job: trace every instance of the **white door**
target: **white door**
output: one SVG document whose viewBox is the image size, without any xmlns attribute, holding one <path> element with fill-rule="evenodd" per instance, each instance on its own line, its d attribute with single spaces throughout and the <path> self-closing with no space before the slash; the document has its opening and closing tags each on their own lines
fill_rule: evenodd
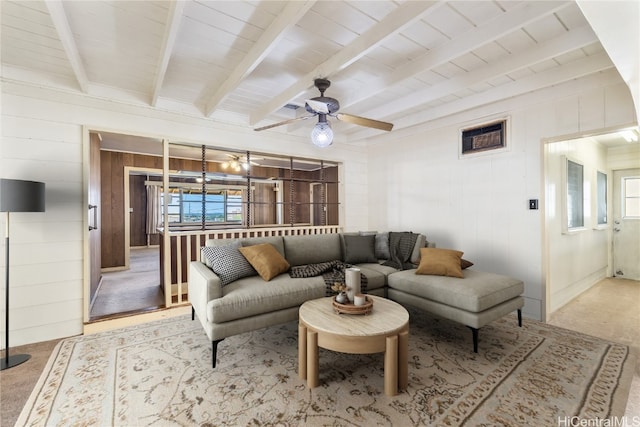
<svg viewBox="0 0 640 427">
<path fill-rule="evenodd" d="M 640 169 L 613 170 L 613 205 L 612 209 L 613 217 L 613 272 L 614 276 L 635 280 L 640 280 Z"/>
</svg>

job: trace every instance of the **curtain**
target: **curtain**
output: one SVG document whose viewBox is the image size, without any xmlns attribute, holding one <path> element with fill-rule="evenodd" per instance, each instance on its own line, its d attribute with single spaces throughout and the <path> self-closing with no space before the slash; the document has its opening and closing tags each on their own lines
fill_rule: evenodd
<svg viewBox="0 0 640 427">
<path fill-rule="evenodd" d="M 147 185 L 146 189 L 147 195 L 147 205 L 146 228 L 147 235 L 158 233 L 157 228 L 162 224 L 160 188 L 160 185 Z"/>
</svg>

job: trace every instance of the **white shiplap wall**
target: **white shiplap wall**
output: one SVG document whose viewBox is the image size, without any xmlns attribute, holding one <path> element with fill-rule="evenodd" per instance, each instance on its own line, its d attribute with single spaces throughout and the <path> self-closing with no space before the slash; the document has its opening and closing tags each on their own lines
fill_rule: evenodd
<svg viewBox="0 0 640 427">
<path fill-rule="evenodd" d="M 343 162 L 343 179 L 341 215 L 346 229 L 355 230 L 368 228 L 367 181 L 365 148 L 335 143 L 330 150 L 322 150 L 313 146 L 308 139 L 267 132 L 257 134 L 248 127 L 222 125 L 192 116 L 159 111 L 143 105 L 125 104 L 62 91 L 48 90 L 33 86 L 4 81 L 2 88 L 2 139 L 0 143 L 0 173 L 3 178 L 38 180 L 46 183 L 46 213 L 16 214 L 11 217 L 11 346 L 80 334 L 83 328 L 83 278 L 86 202 L 84 192 L 83 124 L 93 129 L 162 137 L 172 140 L 322 159 Z M 0 266 L 4 280 L 4 244 Z M 4 231 L 4 215 L 0 222 Z"/>
<path fill-rule="evenodd" d="M 82 133 L 80 125 L 55 121 L 47 114 L 43 114 L 35 109 L 29 118 L 11 107 L 9 97 L 3 93 L 3 107 L 0 169 L 3 178 L 23 179 L 46 182 L 46 213 L 17 213 L 11 215 L 10 324 L 11 346 L 82 333 L 82 229 L 83 221 L 80 207 L 82 183 Z M 2 246 L 2 264 L 4 280 L 4 245 Z M 4 214 L 2 218 L 3 228 L 5 219 Z"/>
<path fill-rule="evenodd" d="M 553 88 L 478 108 L 433 122 L 430 127 L 395 133 L 396 140 L 389 142 L 376 142 L 369 148 L 369 224 L 372 229 L 409 230 L 423 233 L 439 247 L 463 250 L 465 258 L 475 263 L 475 268 L 518 277 L 525 282 L 525 315 L 538 319 L 544 318 L 546 283 L 544 236 L 543 142 L 548 138 L 632 124 L 636 118 L 628 88 L 620 83 L 616 74 L 610 71 L 573 81 Z M 459 129 L 471 123 L 504 116 L 510 116 L 509 150 L 503 152 L 468 158 L 459 158 Z M 528 199 L 540 199 L 540 210 L 528 210 Z M 566 261 L 561 258 L 551 261 L 558 264 Z M 564 257 L 572 257 L 572 253 L 565 253 Z"/>
</svg>

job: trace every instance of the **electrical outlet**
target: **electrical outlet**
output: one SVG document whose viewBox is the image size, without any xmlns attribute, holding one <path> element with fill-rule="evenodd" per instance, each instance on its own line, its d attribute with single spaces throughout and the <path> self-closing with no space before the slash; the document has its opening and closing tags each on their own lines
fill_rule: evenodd
<svg viewBox="0 0 640 427">
<path fill-rule="evenodd" d="M 532 210 L 537 210 L 538 208 L 538 199 L 529 199 L 529 209 Z"/>
</svg>

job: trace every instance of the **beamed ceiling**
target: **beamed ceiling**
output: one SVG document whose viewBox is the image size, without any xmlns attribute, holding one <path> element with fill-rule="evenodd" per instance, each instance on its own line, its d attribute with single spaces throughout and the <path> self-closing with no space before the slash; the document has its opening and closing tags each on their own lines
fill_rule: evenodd
<svg viewBox="0 0 640 427">
<path fill-rule="evenodd" d="M 1 1 L 2 35 L 2 71 L 5 80 L 20 80 L 127 103 L 139 104 L 252 128 L 303 115 L 305 99 L 318 96 L 312 80 L 324 76 L 333 82 L 325 94 L 341 101 L 341 112 L 394 123 L 396 131 L 482 105 L 557 85 L 567 81 L 615 67 L 575 2 L 531 1 L 263 1 Z M 358 141 L 384 132 L 330 119 L 344 142 Z M 302 121 L 265 131 L 307 135 L 313 123 Z"/>
</svg>

